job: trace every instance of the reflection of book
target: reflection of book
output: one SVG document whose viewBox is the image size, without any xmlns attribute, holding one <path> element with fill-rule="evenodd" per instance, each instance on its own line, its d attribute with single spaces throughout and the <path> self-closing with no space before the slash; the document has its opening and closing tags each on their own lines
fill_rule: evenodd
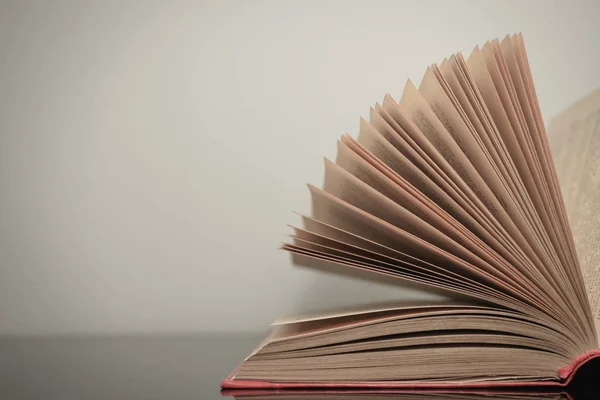
<svg viewBox="0 0 600 400">
<path fill-rule="evenodd" d="M 238 400 L 570 400 L 569 395 L 560 393 L 490 393 L 463 393 L 441 392 L 384 392 L 380 393 L 350 392 L 331 393 L 333 392 L 274 393 L 266 392 L 262 393 L 242 392 L 232 392 L 223 394 L 234 396 Z"/>
<path fill-rule="evenodd" d="M 390 282 L 401 278 L 454 298 L 417 304 L 385 304 L 276 321 L 270 335 L 222 386 L 232 388 L 265 388 L 340 387 L 353 388 L 535 386 L 558 386 L 566 384 L 580 365 L 600 355 L 593 316 L 571 234 L 521 35 L 517 35 L 476 48 L 466 61 L 460 53 L 428 69 L 418 90 L 409 80 L 399 104 L 389 94 L 371 110 L 370 121 L 361 120 L 359 139 L 344 135 L 339 142 L 336 163 L 326 160 L 324 190 L 310 186 L 313 202 L 313 216 L 302 216 L 303 226 L 294 229 L 292 243 L 282 245 L 300 265 L 365 276 L 376 275 Z"/>
</svg>

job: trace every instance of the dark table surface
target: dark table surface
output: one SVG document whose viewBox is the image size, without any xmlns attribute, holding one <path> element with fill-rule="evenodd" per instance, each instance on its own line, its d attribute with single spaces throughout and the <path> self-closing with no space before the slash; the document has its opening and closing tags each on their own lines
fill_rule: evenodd
<svg viewBox="0 0 600 400">
<path fill-rule="evenodd" d="M 219 335 L 176 336 L 29 338 L 0 338 L 0 399 L 157 399 L 222 399 L 219 384 L 237 364 L 256 346 L 260 339 L 260 335 L 241 335 L 223 334 Z"/>
<path fill-rule="evenodd" d="M 147 337 L 78 337 L 56 338 L 0 338 L 0 399 L 59 399 L 63 400 L 72 399 L 222 399 L 219 385 L 223 378 L 256 346 L 260 339 L 259 335 L 212 334 L 214 335 Z M 600 398 L 598 394 L 587 395 L 579 393 L 574 400 L 583 400 Z"/>
</svg>

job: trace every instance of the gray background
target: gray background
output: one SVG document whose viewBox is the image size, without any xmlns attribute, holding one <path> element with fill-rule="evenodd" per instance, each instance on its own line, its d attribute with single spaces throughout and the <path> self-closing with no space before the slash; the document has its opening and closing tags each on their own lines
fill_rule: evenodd
<svg viewBox="0 0 600 400">
<path fill-rule="evenodd" d="M 335 157 L 335 140 L 345 131 L 356 135 L 359 116 L 367 116 L 369 107 L 389 92 L 398 99 L 406 77 L 418 83 L 426 67 L 461 49 L 468 53 L 474 45 L 508 33 L 523 31 L 543 113 L 547 119 L 599 85 L 600 58 L 598 50 L 600 2 L 498 1 L 395 1 L 384 2 L 272 1 L 169 2 L 165 1 L 79 1 L 1 2 L 0 7 L 0 334 L 150 333 L 262 329 L 276 316 L 300 310 L 385 299 L 428 296 L 415 290 L 387 287 L 291 268 L 289 257 L 277 249 L 289 222 L 298 222 L 291 210 L 309 212 L 309 197 L 304 182 L 322 183 L 322 156 Z"/>
</svg>

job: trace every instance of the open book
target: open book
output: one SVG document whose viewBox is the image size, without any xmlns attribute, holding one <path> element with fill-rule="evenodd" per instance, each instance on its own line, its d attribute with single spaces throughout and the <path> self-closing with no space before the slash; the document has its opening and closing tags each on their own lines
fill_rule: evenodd
<svg viewBox="0 0 600 400">
<path fill-rule="evenodd" d="M 599 315 L 597 299 L 592 310 L 563 201 L 521 34 L 476 47 L 466 59 L 458 53 L 428 68 L 418 89 L 408 80 L 399 101 L 388 95 L 370 110 L 369 121 L 361 119 L 358 140 L 347 134 L 340 137 L 336 162 L 326 160 L 324 189 L 309 185 L 313 203 L 313 216 L 302 216 L 303 226 L 295 227 L 291 242 L 283 245 L 300 265 L 342 272 L 409 281 L 446 294 L 455 299 L 447 302 L 387 304 L 277 321 L 268 337 L 221 385 L 227 388 L 296 388 L 309 387 L 358 388 L 547 386 L 566 385 L 581 364 L 600 355 L 594 317 Z M 593 183 L 598 191 L 600 169 Z"/>
</svg>

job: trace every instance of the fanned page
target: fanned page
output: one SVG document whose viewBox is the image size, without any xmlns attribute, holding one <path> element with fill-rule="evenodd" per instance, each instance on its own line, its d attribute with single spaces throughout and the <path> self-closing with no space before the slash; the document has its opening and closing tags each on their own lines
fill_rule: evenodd
<svg viewBox="0 0 600 400">
<path fill-rule="evenodd" d="M 586 249 L 586 257 L 600 257 L 600 247 L 573 241 L 568 214 L 565 208 L 521 35 L 514 35 L 476 47 L 467 58 L 458 53 L 428 67 L 418 87 L 409 79 L 399 100 L 388 94 L 371 108 L 367 118 L 360 118 L 358 135 L 343 134 L 337 144 L 337 159 L 324 161 L 325 176 L 323 188 L 308 185 L 312 198 L 312 215 L 301 215 L 302 224 L 293 227 L 289 242 L 282 244 L 300 266 L 408 282 L 456 299 L 443 302 L 375 305 L 277 320 L 266 340 L 244 361 L 230 382 L 320 385 L 329 383 L 384 382 L 415 386 L 549 383 L 563 384 L 579 361 L 594 354 L 598 344 L 594 320 L 576 250 Z M 589 154 L 574 173 L 589 172 L 588 186 L 600 175 L 588 171 L 596 166 L 599 154 Z M 600 230 L 576 223 L 576 236 Z M 583 200 L 580 190 L 566 200 L 569 207 Z M 597 147 L 589 134 L 580 146 Z M 585 258 L 585 276 L 596 273 Z M 592 303 L 600 303 L 600 293 L 592 292 Z"/>
<path fill-rule="evenodd" d="M 600 90 L 596 90 L 582 99 L 551 121 L 549 132 L 550 141 L 564 198 L 566 210 L 571 224 L 572 231 L 596 325 L 600 327 Z"/>
</svg>

